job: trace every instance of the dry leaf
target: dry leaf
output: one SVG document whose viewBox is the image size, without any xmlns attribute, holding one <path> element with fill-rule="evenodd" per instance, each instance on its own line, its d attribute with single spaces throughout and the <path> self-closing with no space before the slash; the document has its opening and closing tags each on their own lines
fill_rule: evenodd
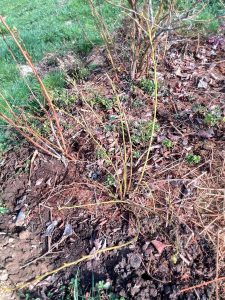
<svg viewBox="0 0 225 300">
<path fill-rule="evenodd" d="M 73 234 L 73 232 L 72 225 L 68 223 L 65 225 L 65 226 L 63 234 L 63 236 L 69 236 Z"/>
<path fill-rule="evenodd" d="M 56 220 L 49 224 L 46 230 L 45 235 L 46 236 L 52 236 L 54 230 L 58 223 Z"/>
<path fill-rule="evenodd" d="M 163 251 L 166 247 L 171 246 L 167 244 L 165 244 L 157 240 L 152 240 L 151 242 L 160 255 L 161 255 Z"/>
<path fill-rule="evenodd" d="M 207 89 L 208 85 L 208 83 L 202 79 L 200 79 L 197 86 L 199 88 Z"/>
<path fill-rule="evenodd" d="M 21 208 L 16 217 L 15 225 L 18 226 L 23 226 L 25 222 L 26 214 L 25 210 L 27 209 L 24 207 L 22 208 Z"/>
<path fill-rule="evenodd" d="M 42 184 L 43 180 L 43 178 L 41 178 L 37 180 L 35 186 L 38 186 Z"/>
</svg>

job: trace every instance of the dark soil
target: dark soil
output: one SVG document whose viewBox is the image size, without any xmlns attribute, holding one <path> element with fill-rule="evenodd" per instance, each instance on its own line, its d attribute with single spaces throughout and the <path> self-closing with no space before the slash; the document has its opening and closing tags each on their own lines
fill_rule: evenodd
<svg viewBox="0 0 225 300">
<path fill-rule="evenodd" d="M 37 152 L 25 143 L 18 149 L 8 152 L 0 159 L 1 171 L 0 178 L 1 198 L 9 212 L 1 216 L 0 225 L 0 246 L 1 250 L 0 275 L 4 286 L 14 286 L 25 283 L 46 272 L 59 267 L 65 263 L 74 261 L 97 250 L 125 243 L 135 238 L 138 232 L 138 240 L 125 248 L 109 251 L 83 262 L 79 266 L 69 267 L 58 273 L 47 277 L 36 285 L 30 283 L 30 295 L 44 299 L 68 299 L 70 292 L 67 288 L 61 290 L 77 273 L 79 267 L 80 285 L 87 298 L 93 284 L 103 280 L 109 282 L 113 293 L 126 299 L 216 299 L 216 287 L 221 299 L 225 299 L 223 283 L 206 285 L 186 292 L 181 289 L 224 276 L 224 249 L 219 242 L 224 239 L 223 190 L 225 182 L 224 163 L 224 126 L 225 98 L 224 89 L 225 77 L 224 48 L 214 49 L 212 41 L 205 41 L 199 48 L 195 42 L 174 43 L 158 67 L 160 81 L 159 102 L 157 119 L 160 129 L 154 140 L 153 149 L 145 178 L 146 186 L 142 186 L 138 192 L 126 196 L 128 200 L 145 207 L 151 208 L 151 212 L 135 207 L 128 207 L 119 205 L 95 206 L 73 209 L 59 209 L 59 206 L 78 205 L 109 200 L 106 192 L 97 186 L 104 182 L 106 173 L 102 160 L 96 157 L 96 148 L 90 137 L 76 124 L 62 116 L 66 122 L 71 122 L 71 126 L 67 128 L 67 135 L 70 139 L 70 148 L 76 155 L 77 161 L 66 164 Z M 120 78 L 116 85 L 122 96 L 128 121 L 133 124 L 151 118 L 153 105 L 151 99 L 138 82 L 134 85 L 128 80 Z M 107 149 L 111 148 L 117 153 L 115 148 L 122 143 L 116 131 L 105 132 L 98 128 L 99 122 L 93 115 L 85 114 L 85 105 L 80 98 L 75 107 L 68 108 L 75 116 L 82 110 L 93 131 Z M 103 72 L 97 71 L 78 87 L 88 99 L 97 94 L 107 99 L 113 99 L 112 89 Z M 96 107 L 98 117 L 108 126 L 117 126 L 116 121 L 111 121 L 110 116 L 119 113 L 115 108 L 106 109 L 100 105 Z M 202 106 L 210 114 L 217 106 L 220 107 L 220 120 L 214 124 L 205 124 Z M 187 164 L 186 157 L 189 152 L 201 156 L 201 162 L 196 165 Z M 173 142 L 173 149 L 167 149 L 162 143 L 166 138 Z M 26 299 L 13 292 L 5 299 Z M 143 153 L 144 145 L 137 142 L 134 149 Z M 65 227 L 68 223 L 73 231 L 65 234 Z M 137 164 L 136 177 L 140 173 Z M 49 234 L 50 227 L 55 229 Z M 70 94 L 76 93 L 71 89 Z"/>
</svg>

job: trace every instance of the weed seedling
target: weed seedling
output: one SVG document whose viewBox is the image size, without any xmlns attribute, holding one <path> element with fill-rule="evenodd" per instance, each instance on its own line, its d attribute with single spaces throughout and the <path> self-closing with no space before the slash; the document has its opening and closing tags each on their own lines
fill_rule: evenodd
<svg viewBox="0 0 225 300">
<path fill-rule="evenodd" d="M 110 174 L 109 173 L 106 177 L 105 181 L 105 185 L 108 187 L 115 187 L 116 184 L 114 176 L 113 176 Z"/>
<path fill-rule="evenodd" d="M 107 134 L 107 132 L 111 132 L 116 131 L 116 125 L 114 124 L 108 123 L 110 124 L 106 124 L 104 127 L 104 130 Z"/>
<path fill-rule="evenodd" d="M 217 124 L 221 119 L 218 115 L 211 113 L 213 112 L 208 112 L 205 116 L 203 121 L 204 121 L 205 124 L 209 126 L 213 126 L 217 125 Z"/>
<path fill-rule="evenodd" d="M 207 109 L 204 105 L 200 104 L 196 104 L 192 106 L 192 111 L 195 113 L 204 114 L 207 110 Z"/>
<path fill-rule="evenodd" d="M 173 148 L 173 142 L 171 140 L 167 139 L 166 139 L 162 141 L 162 145 L 166 148 L 169 149 Z"/>
<path fill-rule="evenodd" d="M 133 130 L 131 138 L 132 142 L 136 145 L 147 142 L 150 140 L 153 128 L 153 122 L 151 121 L 146 121 L 138 124 Z M 155 125 L 153 134 L 158 132 L 160 128 L 159 124 L 156 123 Z"/>
<path fill-rule="evenodd" d="M 150 95 L 152 95 L 154 91 L 155 87 L 154 81 L 152 80 L 148 80 L 150 79 L 143 78 L 142 80 L 141 78 L 140 84 L 141 90 L 142 88 L 144 92 Z"/>
<path fill-rule="evenodd" d="M 144 105 L 142 101 L 138 99 L 136 99 L 132 102 L 132 106 L 135 108 L 139 108 L 143 106 Z"/>
<path fill-rule="evenodd" d="M 107 153 L 105 149 L 101 148 L 100 148 L 96 150 L 96 158 L 99 159 L 106 159 L 107 157 Z"/>
<path fill-rule="evenodd" d="M 91 100 L 91 105 L 94 106 L 100 106 L 100 108 L 102 108 L 106 110 L 108 110 L 112 109 L 112 108 L 114 104 L 114 103 L 113 99 L 110 99 L 99 96 L 96 96 L 95 98 Z"/>
<path fill-rule="evenodd" d="M 200 104 L 196 104 L 198 105 L 194 105 L 192 109 L 194 112 L 200 114 L 203 118 L 203 123 L 208 126 L 214 126 L 216 125 L 221 121 L 222 117 L 221 109 L 217 106 L 216 106 L 211 110 L 208 109 L 204 106 Z"/>
<path fill-rule="evenodd" d="M 133 158 L 137 158 L 136 159 L 140 158 L 141 154 L 141 152 L 137 150 L 138 151 L 133 151 Z"/>
<path fill-rule="evenodd" d="M 5 206 L 0 205 L 0 215 L 3 215 L 8 212 L 7 208 L 3 207 Z"/>
<path fill-rule="evenodd" d="M 186 159 L 187 163 L 191 165 L 195 165 L 199 163 L 200 163 L 201 159 L 201 156 L 192 154 L 188 154 L 186 157 Z"/>
</svg>

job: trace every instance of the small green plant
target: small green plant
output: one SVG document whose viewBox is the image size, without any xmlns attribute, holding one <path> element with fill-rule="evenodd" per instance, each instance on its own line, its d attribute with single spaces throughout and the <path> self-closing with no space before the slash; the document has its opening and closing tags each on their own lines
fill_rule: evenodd
<svg viewBox="0 0 225 300">
<path fill-rule="evenodd" d="M 192 106 L 192 111 L 195 113 L 203 114 L 207 112 L 207 108 L 203 105 L 201 104 L 196 104 Z"/>
<path fill-rule="evenodd" d="M 141 152 L 137 150 L 135 151 L 133 151 L 133 158 L 137 158 L 136 159 L 140 158 L 141 154 Z"/>
<path fill-rule="evenodd" d="M 192 154 L 188 154 L 186 157 L 186 160 L 188 164 L 193 165 L 200 163 L 201 159 L 201 156 Z"/>
<path fill-rule="evenodd" d="M 132 102 L 132 106 L 135 108 L 139 108 L 143 106 L 144 104 L 142 100 L 136 99 Z"/>
<path fill-rule="evenodd" d="M 103 159 L 107 158 L 107 154 L 106 150 L 102 148 L 98 148 L 96 151 L 96 158 L 99 159 Z"/>
<path fill-rule="evenodd" d="M 102 280 L 103 281 L 100 281 L 97 283 L 96 284 L 97 291 L 98 289 L 99 291 L 102 290 L 108 290 L 110 287 L 110 283 L 106 282 Z"/>
<path fill-rule="evenodd" d="M 205 124 L 209 126 L 213 126 L 217 125 L 217 123 L 221 120 L 221 116 L 217 115 L 212 112 L 207 112 L 209 113 L 206 113 L 203 120 Z"/>
<path fill-rule="evenodd" d="M 105 124 L 104 127 L 104 131 L 107 132 L 111 132 L 116 131 L 116 125 L 111 123 L 107 123 L 109 124 Z"/>
<path fill-rule="evenodd" d="M 90 74 L 90 69 L 83 67 L 79 67 L 81 68 L 76 69 L 74 73 L 74 78 L 78 81 L 87 79 Z"/>
<path fill-rule="evenodd" d="M 53 71 L 44 76 L 43 81 L 43 82 L 45 86 L 48 90 L 59 90 L 65 87 L 65 74 L 63 72 L 59 71 Z"/>
<path fill-rule="evenodd" d="M 108 187 L 115 187 L 116 183 L 114 176 L 110 174 L 109 173 L 106 177 L 105 181 L 105 185 Z"/>
<path fill-rule="evenodd" d="M 90 101 L 92 106 L 98 106 L 103 109 L 108 110 L 112 109 L 112 108 L 114 104 L 114 100 L 113 99 L 105 98 L 100 96 L 96 96 Z"/>
<path fill-rule="evenodd" d="M 136 145 L 148 142 L 150 140 L 153 128 L 153 122 L 151 121 L 146 121 L 138 123 L 134 129 L 133 127 L 131 138 L 132 142 Z M 153 134 L 157 133 L 158 132 L 160 128 L 159 124 L 156 123 L 155 125 Z"/>
<path fill-rule="evenodd" d="M 203 118 L 203 120 L 204 124 L 210 126 L 214 126 L 218 124 L 222 119 L 222 113 L 220 107 L 216 106 L 211 109 L 206 109 L 208 108 L 200 104 L 197 104 L 192 107 L 193 112 L 200 114 Z"/>
<path fill-rule="evenodd" d="M 0 215 L 2 215 L 8 212 L 8 209 L 0 204 Z"/>
<path fill-rule="evenodd" d="M 144 92 L 150 95 L 152 95 L 154 91 L 155 87 L 154 81 L 146 78 L 144 78 L 140 80 L 140 84 L 141 90 L 142 88 Z"/>
<path fill-rule="evenodd" d="M 173 148 L 173 142 L 171 140 L 167 139 L 166 139 L 162 141 L 162 145 L 166 148 L 169 149 Z"/>
</svg>

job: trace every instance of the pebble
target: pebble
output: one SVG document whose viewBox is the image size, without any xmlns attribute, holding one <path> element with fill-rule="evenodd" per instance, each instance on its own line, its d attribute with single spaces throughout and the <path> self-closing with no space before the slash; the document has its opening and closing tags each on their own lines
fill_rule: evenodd
<svg viewBox="0 0 225 300">
<path fill-rule="evenodd" d="M 0 272 L 0 281 L 6 281 L 8 278 L 8 274 L 6 269 L 1 269 Z"/>
<path fill-rule="evenodd" d="M 138 269 L 141 265 L 142 260 L 138 255 L 134 254 L 132 254 L 129 259 L 131 267 L 135 268 L 133 269 Z"/>
</svg>

